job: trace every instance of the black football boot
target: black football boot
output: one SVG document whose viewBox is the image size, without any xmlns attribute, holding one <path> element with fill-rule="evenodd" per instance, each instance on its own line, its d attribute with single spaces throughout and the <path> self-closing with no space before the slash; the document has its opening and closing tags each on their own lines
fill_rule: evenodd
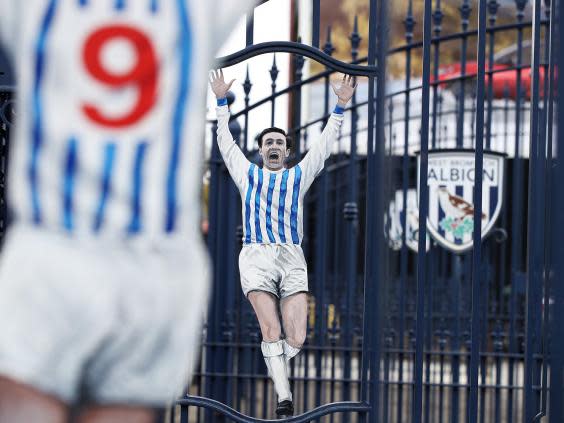
<svg viewBox="0 0 564 423">
<path fill-rule="evenodd" d="M 292 417 L 294 413 L 293 402 L 290 400 L 284 400 L 280 402 L 279 402 L 276 410 L 276 414 L 278 418 L 285 418 Z"/>
</svg>

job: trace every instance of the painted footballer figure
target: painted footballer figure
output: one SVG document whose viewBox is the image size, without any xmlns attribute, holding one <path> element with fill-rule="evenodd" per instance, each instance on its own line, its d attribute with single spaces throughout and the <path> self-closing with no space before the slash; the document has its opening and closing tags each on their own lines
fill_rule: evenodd
<svg viewBox="0 0 564 423">
<path fill-rule="evenodd" d="M 284 165 L 292 149 L 291 141 L 284 130 L 274 127 L 263 130 L 258 137 L 259 151 L 263 163 L 262 167 L 249 161 L 234 141 L 228 127 L 230 115 L 227 104 L 226 94 L 234 81 L 226 82 L 222 70 L 211 72 L 210 79 L 211 87 L 217 99 L 217 117 L 218 121 L 217 138 L 220 151 L 231 176 L 239 191 L 242 199 L 243 247 L 239 256 L 239 267 L 242 290 L 254 309 L 261 329 L 262 337 L 261 349 L 278 397 L 277 416 L 282 417 L 293 415 L 293 404 L 288 375 L 288 361 L 298 354 L 306 338 L 307 322 L 307 297 L 308 285 L 307 266 L 301 246 L 303 235 L 303 201 L 306 193 L 316 177 L 323 169 L 325 161 L 330 155 L 344 117 L 344 110 L 356 87 L 351 76 L 344 76 L 339 84 L 331 83 L 337 99 L 337 104 L 318 141 L 314 143 L 301 162 L 289 168 Z M 282 323 L 278 316 L 278 305 L 281 311 Z"/>
</svg>

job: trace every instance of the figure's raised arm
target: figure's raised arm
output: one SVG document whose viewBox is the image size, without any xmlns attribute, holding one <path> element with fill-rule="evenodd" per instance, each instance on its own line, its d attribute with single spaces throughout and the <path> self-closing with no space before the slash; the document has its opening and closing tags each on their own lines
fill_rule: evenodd
<svg viewBox="0 0 564 423">
<path fill-rule="evenodd" d="M 250 163 L 245 156 L 235 141 L 229 129 L 230 112 L 227 103 L 226 95 L 235 80 L 234 79 L 226 84 L 222 70 L 210 71 L 210 81 L 211 88 L 215 95 L 217 100 L 217 140 L 220 152 L 232 178 L 238 187 L 241 187 L 247 174 Z"/>
<path fill-rule="evenodd" d="M 307 182 L 307 188 L 312 183 L 314 178 L 320 173 L 324 166 L 325 160 L 330 156 L 334 142 L 338 137 L 339 129 L 344 118 L 344 110 L 354 93 L 356 85 L 352 76 L 343 75 L 342 80 L 338 83 L 331 82 L 331 85 L 337 97 L 337 104 L 326 125 L 318 141 L 314 143 L 300 164 Z"/>
</svg>

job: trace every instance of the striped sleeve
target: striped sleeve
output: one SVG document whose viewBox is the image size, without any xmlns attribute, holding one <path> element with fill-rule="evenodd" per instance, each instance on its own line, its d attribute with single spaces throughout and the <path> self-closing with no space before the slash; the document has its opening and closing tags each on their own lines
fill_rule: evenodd
<svg viewBox="0 0 564 423">
<path fill-rule="evenodd" d="M 229 128 L 229 123 L 230 113 L 227 105 L 216 108 L 218 124 L 217 133 L 217 140 L 220 152 L 231 176 L 238 188 L 242 190 L 246 176 L 250 163 L 234 140 Z"/>
<path fill-rule="evenodd" d="M 304 191 L 309 187 L 315 178 L 323 169 L 325 161 L 331 154 L 334 142 L 338 138 L 339 130 L 344 118 L 343 114 L 337 113 L 333 113 L 327 123 L 318 141 L 313 144 L 300 164 L 303 174 Z"/>
</svg>

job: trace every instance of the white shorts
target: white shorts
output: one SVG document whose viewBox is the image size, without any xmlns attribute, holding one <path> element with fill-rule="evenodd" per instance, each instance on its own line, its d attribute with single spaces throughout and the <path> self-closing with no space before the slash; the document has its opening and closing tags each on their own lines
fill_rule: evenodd
<svg viewBox="0 0 564 423">
<path fill-rule="evenodd" d="M 188 382 L 194 364 L 201 335 L 201 324 L 207 304 L 207 258 L 200 245 L 166 244 L 158 249 L 130 241 L 112 242 L 78 240 L 60 233 L 49 233 L 21 225 L 10 229 L 0 260 L 0 374 L 55 396 L 69 404 L 86 401 L 102 404 L 129 404 L 161 408 L 174 400 Z"/>
<path fill-rule="evenodd" d="M 296 293 L 308 291 L 308 283 L 307 266 L 301 246 L 293 244 L 245 244 L 242 249 L 239 256 L 239 266 L 242 289 L 246 297 L 250 291 L 256 290 L 269 292 L 281 299 Z"/>
</svg>

